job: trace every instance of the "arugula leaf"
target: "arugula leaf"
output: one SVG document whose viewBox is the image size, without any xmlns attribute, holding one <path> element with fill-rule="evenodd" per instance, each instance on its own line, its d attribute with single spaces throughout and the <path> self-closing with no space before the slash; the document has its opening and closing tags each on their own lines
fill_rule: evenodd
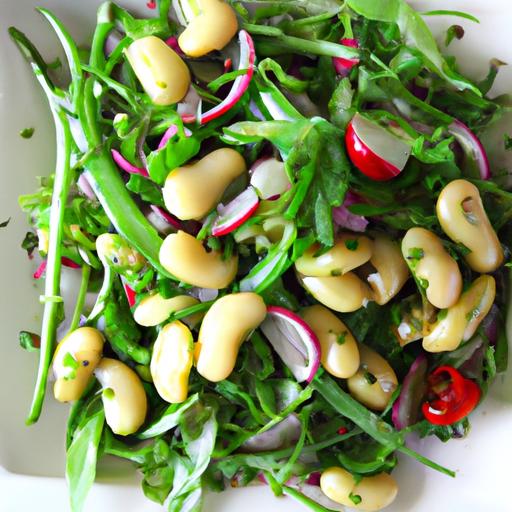
<svg viewBox="0 0 512 512">
<path fill-rule="evenodd" d="M 19 334 L 19 342 L 21 347 L 29 352 L 39 351 L 40 347 L 40 336 L 34 333 L 29 332 L 25 331 L 21 331 Z"/>
<path fill-rule="evenodd" d="M 96 473 L 96 464 L 98 455 L 98 451 L 105 420 L 105 415 L 102 409 L 89 418 L 80 428 L 75 431 L 72 442 L 67 451 L 66 466 L 66 477 L 70 491 L 71 508 L 72 512 L 81 512 L 84 506 L 86 497 L 94 481 Z"/>
<path fill-rule="evenodd" d="M 155 205 L 163 207 L 165 206 L 161 189 L 152 181 L 140 175 L 135 174 L 131 174 L 129 179 L 125 187 L 132 192 L 138 194 L 142 200 Z"/>
<path fill-rule="evenodd" d="M 202 500 L 202 476 L 209 464 L 216 440 L 218 426 L 215 409 L 211 406 L 198 403 L 184 415 L 179 424 L 184 443 L 184 447 L 188 460 L 178 456 L 171 457 L 171 461 L 174 471 L 173 487 L 169 497 L 169 512 L 195 512 L 201 510 Z"/>
<path fill-rule="evenodd" d="M 199 396 L 197 393 L 188 397 L 186 401 L 180 404 L 172 404 L 153 419 L 146 429 L 136 436 L 140 439 L 149 439 L 164 434 L 177 426 L 180 422 L 183 415 L 199 401 Z"/>
<path fill-rule="evenodd" d="M 188 136 L 185 134 L 183 126 L 178 124 L 178 131 L 166 144 L 162 149 L 153 151 L 147 156 L 147 166 L 150 178 L 158 184 L 162 186 L 170 172 L 180 166 L 186 163 L 198 153 L 200 149 L 200 140 L 194 135 Z"/>
<path fill-rule="evenodd" d="M 469 90 L 480 96 L 481 94 L 477 87 L 469 81 L 451 69 L 441 54 L 430 30 L 419 14 L 403 0 L 382 0 L 378 2 L 371 0 L 347 0 L 347 5 L 360 15 L 373 20 L 397 24 L 404 39 L 411 46 L 415 48 L 425 56 L 427 67 L 460 90 Z"/>
</svg>

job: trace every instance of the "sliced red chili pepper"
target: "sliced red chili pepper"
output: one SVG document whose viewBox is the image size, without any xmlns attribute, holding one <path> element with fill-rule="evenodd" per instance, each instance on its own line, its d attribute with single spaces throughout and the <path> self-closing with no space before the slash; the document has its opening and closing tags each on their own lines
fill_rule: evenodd
<svg viewBox="0 0 512 512">
<path fill-rule="evenodd" d="M 429 378 L 430 389 L 430 393 L 434 398 L 423 403 L 422 410 L 424 417 L 431 423 L 437 425 L 450 425 L 464 418 L 474 409 L 480 400 L 481 392 L 477 384 L 471 380 L 464 377 L 454 368 L 450 366 L 441 366 L 432 372 Z"/>
</svg>

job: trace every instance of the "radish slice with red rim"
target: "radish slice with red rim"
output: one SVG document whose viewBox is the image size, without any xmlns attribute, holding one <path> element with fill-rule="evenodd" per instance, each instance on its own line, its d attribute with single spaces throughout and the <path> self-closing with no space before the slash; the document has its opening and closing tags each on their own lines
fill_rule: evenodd
<svg viewBox="0 0 512 512">
<path fill-rule="evenodd" d="M 320 366 L 321 350 L 318 338 L 306 322 L 296 314 L 288 309 L 277 306 L 268 306 L 267 311 L 267 317 L 260 327 L 274 349 L 299 382 L 305 381 L 310 382 L 314 377 Z"/>
<path fill-rule="evenodd" d="M 274 158 L 265 158 L 256 161 L 253 165 L 250 171 L 251 175 L 250 183 L 256 190 L 259 196 L 263 199 L 277 198 L 284 192 L 289 189 L 291 185 L 285 170 L 285 163 Z"/>
<path fill-rule="evenodd" d="M 345 136 L 345 142 L 348 154 L 353 164 L 364 174 L 372 179 L 380 181 L 388 180 L 397 176 L 404 168 L 411 154 L 411 145 L 404 140 L 394 135 L 384 127 L 357 113 L 348 124 Z"/>
<path fill-rule="evenodd" d="M 200 124 L 204 125 L 210 121 L 219 117 L 229 111 L 241 98 L 249 86 L 254 72 L 255 54 L 255 50 L 253 40 L 247 31 L 242 30 L 239 32 L 240 52 L 240 57 L 237 71 L 246 70 L 246 73 L 237 77 L 234 81 L 231 90 L 223 101 L 211 109 L 201 115 L 200 120 Z M 183 122 L 192 122 L 196 121 L 196 117 L 188 114 L 186 118 L 182 116 Z"/>
<path fill-rule="evenodd" d="M 122 276 L 121 275 L 121 279 L 124 291 L 130 308 L 134 306 L 136 302 L 136 293 L 134 289 L 130 286 L 126 279 Z"/>
<path fill-rule="evenodd" d="M 353 67 L 359 64 L 360 60 L 359 58 L 349 58 L 349 59 L 338 57 L 333 57 L 332 61 L 337 74 L 343 77 L 347 76 Z M 359 48 L 359 44 L 357 40 L 348 38 L 343 38 L 339 41 L 341 45 L 353 48 Z"/>
<path fill-rule="evenodd" d="M 448 130 L 455 138 L 462 148 L 469 161 L 474 163 L 479 173 L 481 179 L 486 180 L 490 179 L 491 175 L 490 166 L 487 154 L 483 146 L 480 141 L 472 131 L 465 124 L 458 120 L 454 120 L 454 122 L 449 125 Z"/>
<path fill-rule="evenodd" d="M 246 190 L 241 193 L 225 206 L 220 205 L 216 208 L 219 214 L 213 224 L 212 231 L 212 236 L 223 236 L 230 233 L 236 229 L 249 219 L 258 207 L 259 203 L 258 195 L 253 187 L 249 186 Z"/>
</svg>

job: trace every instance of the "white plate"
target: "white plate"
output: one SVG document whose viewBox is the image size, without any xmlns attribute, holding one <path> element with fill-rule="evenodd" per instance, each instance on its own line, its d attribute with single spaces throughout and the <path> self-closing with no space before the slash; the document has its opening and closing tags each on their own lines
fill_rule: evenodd
<svg viewBox="0 0 512 512">
<path fill-rule="evenodd" d="M 50 28 L 33 9 L 34 0 L 0 0 L 0 152 L 1 158 L 0 221 L 12 217 L 9 227 L 0 231 L 0 267 L 2 288 L 0 315 L 2 338 L 0 345 L 0 512 L 16 512 L 30 510 L 60 512 L 68 509 L 63 472 L 64 459 L 63 440 L 67 408 L 48 398 L 40 423 L 26 428 L 24 421 L 30 401 L 36 368 L 36 358 L 18 348 L 17 333 L 22 329 L 38 331 L 42 306 L 38 303 L 39 290 L 30 277 L 34 269 L 19 246 L 26 229 L 24 216 L 18 211 L 17 196 L 34 190 L 36 183 L 34 177 L 51 173 L 55 155 L 53 128 L 46 102 L 28 67 L 8 37 L 5 28 L 14 25 L 26 32 L 46 57 L 55 58 L 58 46 Z M 430 512 L 433 508 L 438 512 L 503 512 L 511 510 L 508 493 L 512 444 L 509 436 L 512 423 L 512 371 L 505 377 L 500 377 L 485 403 L 472 418 L 473 430 L 467 439 L 444 444 L 431 439 L 416 447 L 440 463 L 457 470 L 457 478 L 452 480 L 403 457 L 396 474 L 400 487 L 399 496 L 388 512 Z M 482 2 L 467 0 L 431 0 L 412 3 L 424 9 L 466 9 L 481 19 L 481 25 L 448 17 L 429 19 L 441 41 L 445 30 L 452 22 L 462 24 L 466 30 L 466 38 L 452 43 L 448 51 L 459 56 L 462 70 L 479 80 L 487 73 L 487 61 L 493 56 L 512 63 L 512 47 L 509 43 L 512 6 L 509 0 L 489 0 Z M 101 482 L 94 487 L 86 507 L 87 511 L 104 512 L 115 510 L 146 512 L 162 509 L 143 497 L 130 468 L 124 466 L 120 469 L 103 471 Z M 206 512 L 260 511 L 298 512 L 304 508 L 288 499 L 276 500 L 265 487 L 234 491 L 210 497 L 205 507 Z M 42 0 L 38 3 L 56 12 L 79 41 L 86 42 L 91 33 L 98 0 Z M 501 68 L 494 93 L 511 92 L 512 69 Z M 143 0 L 121 0 L 122 4 L 150 14 Z M 35 126 L 34 137 L 27 141 L 18 135 L 20 129 Z M 501 147 L 502 134 L 498 134 L 489 144 L 496 148 Z M 506 166 L 501 152 L 493 161 L 500 168 Z"/>
</svg>

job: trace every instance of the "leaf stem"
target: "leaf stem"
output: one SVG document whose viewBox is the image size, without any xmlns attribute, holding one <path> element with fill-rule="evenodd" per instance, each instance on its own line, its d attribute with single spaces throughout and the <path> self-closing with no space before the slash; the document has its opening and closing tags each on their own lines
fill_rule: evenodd
<svg viewBox="0 0 512 512">
<path fill-rule="evenodd" d="M 54 187 L 50 215 L 49 241 L 44 296 L 58 296 L 60 292 L 61 260 L 61 249 L 64 215 L 72 175 L 70 165 L 72 137 L 67 116 L 60 108 L 51 103 L 52 112 L 55 122 L 57 138 L 57 156 Z M 58 323 L 58 317 L 59 303 L 51 301 L 45 303 L 43 316 L 39 365 L 34 394 L 26 424 L 30 425 L 36 422 L 40 416 L 45 395 L 48 373 L 56 337 L 56 331 Z"/>
<path fill-rule="evenodd" d="M 73 315 L 69 329 L 69 333 L 73 332 L 78 326 L 80 321 L 80 317 L 83 309 L 88 288 L 89 280 L 91 271 L 91 267 L 88 265 L 82 265 L 82 275 L 81 282 L 74 310 Z"/>
</svg>

